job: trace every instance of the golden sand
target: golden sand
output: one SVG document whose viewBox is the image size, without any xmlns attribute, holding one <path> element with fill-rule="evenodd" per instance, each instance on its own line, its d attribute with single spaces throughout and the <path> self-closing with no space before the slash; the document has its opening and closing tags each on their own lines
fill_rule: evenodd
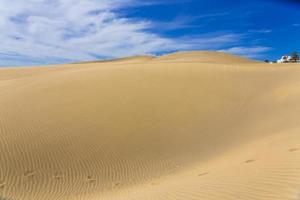
<svg viewBox="0 0 300 200">
<path fill-rule="evenodd" d="M 29 68 L 0 68 L 0 199 L 11 200 L 165 200 L 298 200 L 300 196 L 300 64 L 277 64 L 272 65 L 256 62 L 222 53 L 201 52 L 178 53 L 158 58 L 148 57 L 136 57 L 112 61 Z"/>
</svg>

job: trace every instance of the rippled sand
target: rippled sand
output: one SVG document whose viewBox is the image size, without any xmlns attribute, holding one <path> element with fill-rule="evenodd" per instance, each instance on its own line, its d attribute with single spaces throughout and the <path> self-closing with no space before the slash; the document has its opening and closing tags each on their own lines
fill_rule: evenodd
<svg viewBox="0 0 300 200">
<path fill-rule="evenodd" d="M 272 65 L 255 62 L 222 53 L 206 52 L 193 52 L 189 53 L 178 53 L 157 58 L 149 57 L 135 57 L 104 62 L 94 62 L 33 68 L 0 68 L 0 199 L 11 200 L 167 200 L 198 200 L 229 199 L 262 200 L 275 199 L 298 200 L 300 196 L 300 64 L 280 64 Z"/>
</svg>

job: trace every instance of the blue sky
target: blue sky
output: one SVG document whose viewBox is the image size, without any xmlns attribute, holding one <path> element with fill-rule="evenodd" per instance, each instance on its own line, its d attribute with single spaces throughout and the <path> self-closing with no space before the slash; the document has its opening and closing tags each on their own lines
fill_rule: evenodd
<svg viewBox="0 0 300 200">
<path fill-rule="evenodd" d="M 0 0 L 0 66 L 42 65 L 46 64 L 105 59 L 135 55 L 157 55 L 176 51 L 199 50 L 211 50 L 222 51 L 256 59 L 276 59 L 285 54 L 295 51 L 300 51 L 300 1 L 294 0 L 254 0 L 250 1 L 228 0 L 112 0 Z"/>
</svg>

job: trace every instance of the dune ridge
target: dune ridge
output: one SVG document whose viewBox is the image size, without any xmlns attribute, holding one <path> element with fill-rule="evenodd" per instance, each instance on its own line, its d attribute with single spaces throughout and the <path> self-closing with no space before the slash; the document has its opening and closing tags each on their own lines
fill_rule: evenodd
<svg viewBox="0 0 300 200">
<path fill-rule="evenodd" d="M 160 61 L 161 62 L 173 62 L 180 63 L 178 62 L 185 63 L 193 63 L 220 64 L 234 64 L 232 63 L 248 64 L 261 63 L 261 62 L 230 54 L 222 52 L 208 51 L 179 51 L 181 52 L 170 53 L 172 54 L 167 54 L 155 57 L 156 56 L 151 56 L 147 55 L 143 56 L 134 56 L 122 58 L 120 58 L 108 60 L 92 61 L 75 63 L 73 64 L 77 64 L 100 63 L 130 63 L 132 64 L 141 62 L 145 64 L 147 62 L 154 62 L 156 63 Z"/>
<path fill-rule="evenodd" d="M 170 54 L 164 55 L 157 58 L 157 60 L 163 61 L 166 62 L 170 61 L 177 62 L 188 62 L 207 63 L 228 64 L 238 63 L 243 64 L 251 63 L 250 64 L 256 63 L 260 63 L 258 61 L 252 60 L 234 55 L 222 52 L 208 51 L 188 51 L 186 52 L 177 52 Z"/>
<path fill-rule="evenodd" d="M 119 62 L 103 62 L 61 65 L 56 67 L 30 68 L 4 68 L 0 70 L 0 199 L 15 200 L 75 200 L 174 199 L 178 200 L 193 199 L 261 199 L 299 199 L 300 191 L 300 100 L 300 69 L 298 64 L 270 65 L 247 60 L 223 53 L 193 52 L 191 53 L 179 53 L 159 58 L 126 59 Z"/>
</svg>

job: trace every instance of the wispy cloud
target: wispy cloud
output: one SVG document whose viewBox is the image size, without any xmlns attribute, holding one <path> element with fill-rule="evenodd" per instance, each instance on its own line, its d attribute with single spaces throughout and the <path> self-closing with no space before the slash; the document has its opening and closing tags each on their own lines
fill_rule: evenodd
<svg viewBox="0 0 300 200">
<path fill-rule="evenodd" d="M 263 34 L 270 33 L 273 31 L 270 29 L 258 29 L 254 30 L 255 29 L 247 31 L 250 33 L 262 33 Z"/>
<path fill-rule="evenodd" d="M 154 54 L 165 52 L 180 50 L 203 49 L 215 49 L 226 48 L 230 45 L 237 45 L 241 38 L 239 34 L 233 33 L 217 33 L 202 35 L 168 37 L 160 35 L 158 31 L 154 31 L 155 23 L 146 19 L 130 18 L 119 14 L 119 9 L 125 9 L 136 6 L 144 6 L 162 3 L 170 3 L 170 1 L 162 1 L 150 0 L 141 2 L 136 0 L 25 0 L 1 0 L 0 3 L 0 65 L 32 65 L 78 61 L 93 60 L 103 58 L 121 57 L 140 54 Z M 177 26 L 187 26 L 186 19 L 182 19 L 179 23 L 170 24 L 171 28 L 180 28 Z M 182 1 L 175 1 L 172 3 L 182 3 Z"/>
<path fill-rule="evenodd" d="M 226 49 L 221 50 L 219 51 L 229 53 L 237 55 L 244 56 L 251 58 L 260 58 L 262 55 L 272 49 L 268 47 L 257 46 L 255 47 L 234 47 Z"/>
<path fill-rule="evenodd" d="M 199 25 L 199 21 L 212 21 L 216 19 L 217 18 L 223 17 L 230 14 L 231 13 L 223 12 L 221 13 L 213 13 L 198 15 L 197 16 L 183 15 L 176 16 L 174 19 L 167 21 L 155 21 L 151 22 L 152 28 L 155 28 L 156 30 L 163 31 L 175 30 L 193 28 L 199 28 L 203 26 Z M 198 22 L 198 23 L 196 23 L 194 22 Z"/>
<path fill-rule="evenodd" d="M 199 27 L 199 25 L 193 25 L 193 23 L 197 18 L 193 16 L 185 16 L 181 15 L 183 16 L 178 16 L 171 20 L 167 21 L 155 21 L 151 22 L 151 28 L 154 29 L 155 29 L 161 32 L 165 31 L 169 31 L 182 29 L 193 28 Z"/>
</svg>

